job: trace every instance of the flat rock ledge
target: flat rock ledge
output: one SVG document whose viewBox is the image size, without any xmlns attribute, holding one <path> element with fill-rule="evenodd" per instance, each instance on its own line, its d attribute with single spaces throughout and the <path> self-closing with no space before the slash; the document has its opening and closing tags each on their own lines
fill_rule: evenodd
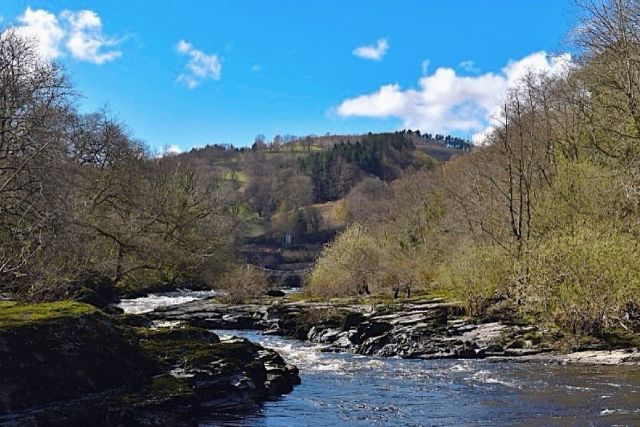
<svg viewBox="0 0 640 427">
<path fill-rule="evenodd" d="M 287 336 L 324 345 L 323 352 L 350 352 L 363 355 L 429 359 L 455 358 L 462 359 L 485 358 L 499 360 L 539 361 L 555 363 L 640 364 L 640 356 L 637 349 L 607 350 L 592 350 L 561 354 L 553 345 L 555 338 L 553 332 L 541 327 L 505 320 L 482 321 L 465 316 L 459 306 L 439 299 L 418 302 L 401 302 L 375 306 L 369 305 L 282 301 L 235 305 L 222 304 L 214 300 L 203 300 L 171 307 L 161 308 L 147 315 L 155 321 L 183 321 L 193 325 L 209 329 L 257 329 L 266 334 Z"/>
<path fill-rule="evenodd" d="M 565 354 L 556 354 L 534 355 L 524 356 L 519 359 L 522 361 L 529 361 L 533 362 L 538 361 L 547 363 L 568 364 L 606 365 L 640 365 L 640 351 L 636 348 L 626 348 L 628 349 L 608 350 L 592 350 L 578 351 Z"/>
</svg>

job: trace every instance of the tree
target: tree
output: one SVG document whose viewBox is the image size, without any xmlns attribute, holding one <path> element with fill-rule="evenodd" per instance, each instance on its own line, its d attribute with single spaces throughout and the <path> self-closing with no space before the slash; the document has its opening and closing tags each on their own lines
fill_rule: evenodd
<svg viewBox="0 0 640 427">
<path fill-rule="evenodd" d="M 489 137 L 488 147 L 470 154 L 471 166 L 461 171 L 462 176 L 448 180 L 450 195 L 457 203 L 466 222 L 475 236 L 507 249 L 513 248 L 518 255 L 522 253 L 523 248 L 533 235 L 535 224 L 535 213 L 539 196 L 545 187 L 550 185 L 554 171 L 553 140 L 546 130 L 547 112 L 537 96 L 540 83 L 537 76 L 531 75 L 522 81 L 521 86 L 509 93 L 498 123 Z"/>
<path fill-rule="evenodd" d="M 65 124 L 70 101 L 69 96 L 70 87 L 57 65 L 42 60 L 38 55 L 34 42 L 20 37 L 12 28 L 0 33 L 0 281 L 10 273 L 17 273 L 37 256 L 53 237 L 53 228 L 58 220 L 64 216 L 64 185 L 60 182 L 64 148 Z"/>
<path fill-rule="evenodd" d="M 258 134 L 255 138 L 254 142 L 251 148 L 252 150 L 256 151 L 260 151 L 266 149 L 267 145 L 266 142 L 266 138 L 264 134 Z"/>
<path fill-rule="evenodd" d="M 627 192 L 640 204 L 640 72 L 640 3 L 636 0 L 612 0 L 610 1 L 585 1 L 578 3 L 582 13 L 580 22 L 575 34 L 576 44 L 583 49 L 582 69 L 578 76 L 584 86 L 583 91 L 589 94 L 587 116 L 589 125 L 589 139 L 593 146 L 611 162 L 617 163 L 624 168 L 627 178 Z"/>
<path fill-rule="evenodd" d="M 374 290 L 379 272 L 380 252 L 374 239 L 368 235 L 366 229 L 357 223 L 348 228 L 333 242 L 324 249 L 310 276 L 308 289 L 313 294 L 327 296 L 338 296 L 371 294 Z"/>
</svg>

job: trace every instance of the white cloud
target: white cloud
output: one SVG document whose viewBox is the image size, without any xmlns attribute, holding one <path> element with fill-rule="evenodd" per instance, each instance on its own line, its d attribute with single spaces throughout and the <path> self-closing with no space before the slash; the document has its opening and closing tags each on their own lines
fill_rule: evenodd
<svg viewBox="0 0 640 427">
<path fill-rule="evenodd" d="M 34 10 L 28 7 L 23 14 L 17 18 L 18 25 L 16 28 L 16 32 L 23 37 L 33 40 L 37 43 L 38 52 L 44 57 L 50 59 L 55 59 L 62 55 L 61 44 L 65 36 L 65 32 L 61 26 L 59 21 L 53 13 L 43 10 Z"/>
<path fill-rule="evenodd" d="M 164 150 L 166 154 L 175 155 L 179 154 L 183 151 L 177 145 L 173 144 L 169 146 Z"/>
<path fill-rule="evenodd" d="M 73 57 L 80 60 L 100 64 L 119 58 L 123 53 L 118 50 L 105 50 L 105 48 L 116 46 L 119 41 L 106 37 L 102 33 L 102 23 L 100 18 L 95 12 L 88 10 L 83 10 L 78 12 L 66 11 L 62 12 L 61 17 L 65 19 L 68 25 L 68 39 L 66 45 Z"/>
<path fill-rule="evenodd" d="M 438 68 L 433 74 L 423 76 L 419 81 L 419 89 L 403 89 L 397 84 L 385 85 L 375 92 L 344 100 L 336 109 L 339 116 L 346 117 L 370 117 L 379 118 L 396 117 L 401 119 L 405 128 L 418 129 L 422 131 L 443 133 L 462 132 L 473 132 L 476 140 L 480 141 L 482 132 L 486 132 L 491 123 L 492 116 L 497 112 L 507 90 L 516 86 L 528 72 L 556 74 L 566 71 L 570 63 L 570 55 L 566 54 L 556 57 L 551 57 L 542 50 L 516 61 L 511 61 L 498 73 L 486 73 L 475 76 L 459 76 L 453 68 Z"/>
<path fill-rule="evenodd" d="M 470 60 L 467 60 L 460 62 L 459 67 L 466 71 L 470 73 L 479 73 L 481 70 L 475 65 L 474 61 Z"/>
<path fill-rule="evenodd" d="M 209 78 L 215 80 L 220 79 L 221 73 L 221 62 L 216 53 L 207 54 L 197 49 L 191 44 L 184 40 L 180 40 L 176 46 L 176 50 L 181 54 L 187 55 L 190 59 L 186 65 L 186 72 L 179 75 L 177 80 L 186 84 L 191 90 L 200 84 L 202 80 Z"/>
<path fill-rule="evenodd" d="M 389 46 L 386 38 L 378 39 L 375 45 L 368 45 L 357 47 L 352 51 L 353 55 L 365 59 L 377 61 L 380 61 L 387 52 L 389 48 Z"/>
<path fill-rule="evenodd" d="M 174 144 L 170 144 L 172 145 L 164 145 L 160 151 L 156 153 L 155 157 L 158 158 L 175 156 L 182 153 L 182 149 L 178 146 Z"/>
<path fill-rule="evenodd" d="M 17 19 L 17 24 L 15 28 L 18 34 L 31 39 L 37 43 L 38 50 L 43 57 L 50 59 L 55 59 L 68 53 L 77 60 L 100 64 L 117 59 L 122 53 L 118 50 L 103 50 L 117 45 L 119 41 L 103 35 L 101 18 L 91 10 L 72 11 L 64 10 L 57 16 L 53 13 L 43 9 L 34 10 L 29 7 Z"/>
</svg>

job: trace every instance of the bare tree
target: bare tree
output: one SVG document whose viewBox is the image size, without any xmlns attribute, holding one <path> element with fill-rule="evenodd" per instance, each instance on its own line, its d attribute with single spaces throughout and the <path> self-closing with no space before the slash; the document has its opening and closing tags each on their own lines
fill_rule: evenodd
<svg viewBox="0 0 640 427">
<path fill-rule="evenodd" d="M 61 189 L 56 181 L 59 176 L 56 171 L 64 155 L 64 125 L 69 102 L 69 86 L 59 67 L 40 58 L 33 42 L 18 36 L 14 30 L 9 29 L 0 34 L 0 279 L 8 273 L 16 272 L 30 260 L 46 243 L 49 228 L 60 214 L 61 204 L 57 192 Z"/>
<path fill-rule="evenodd" d="M 575 43 L 584 50 L 582 60 L 582 69 L 579 75 L 588 94 L 589 106 L 588 110 L 589 136 L 592 145 L 610 161 L 623 166 L 628 177 L 627 192 L 636 199 L 640 199 L 640 2 L 636 0 L 591 0 L 577 2 L 582 13 L 580 23 L 575 32 Z"/>
</svg>

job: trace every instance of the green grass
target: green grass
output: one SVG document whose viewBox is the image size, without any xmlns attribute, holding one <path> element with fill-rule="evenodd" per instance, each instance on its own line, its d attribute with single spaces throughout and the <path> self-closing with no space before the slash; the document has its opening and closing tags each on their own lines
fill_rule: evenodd
<svg viewBox="0 0 640 427">
<path fill-rule="evenodd" d="M 22 326 L 33 323 L 43 322 L 68 317 L 74 317 L 94 313 L 99 310 L 89 305 L 72 301 L 62 301 L 49 303 L 23 304 L 11 301 L 2 301 L 0 304 L 0 328 L 10 328 Z"/>
</svg>

